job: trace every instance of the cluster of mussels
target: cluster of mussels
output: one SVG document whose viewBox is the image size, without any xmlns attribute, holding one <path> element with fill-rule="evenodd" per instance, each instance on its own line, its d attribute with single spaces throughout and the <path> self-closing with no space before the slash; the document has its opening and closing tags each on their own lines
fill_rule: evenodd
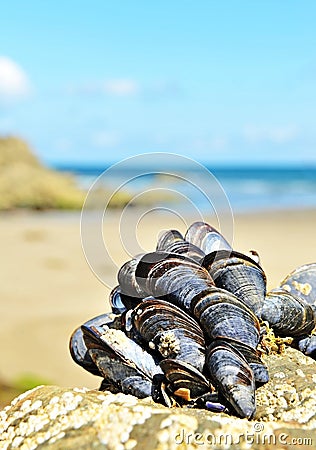
<svg viewBox="0 0 316 450">
<path fill-rule="evenodd" d="M 252 252 L 250 256 L 234 251 L 224 237 L 213 227 L 203 222 L 195 222 L 188 229 L 184 237 L 176 230 L 167 231 L 159 238 L 156 251 L 136 257 L 123 265 L 118 274 L 119 285 L 110 293 L 111 313 L 103 314 L 88 321 L 73 332 L 70 342 L 70 351 L 75 362 L 90 372 L 103 378 L 100 389 L 132 394 L 140 398 L 151 396 L 154 400 L 167 406 L 182 405 L 209 409 L 213 411 L 228 411 L 243 417 L 252 418 L 255 413 L 255 388 L 269 380 L 268 369 L 259 356 L 258 345 L 266 328 L 262 325 L 265 320 L 278 336 L 293 336 L 293 344 L 303 352 L 312 356 L 316 354 L 316 336 L 312 334 L 316 321 L 316 263 L 299 267 L 281 282 L 278 288 L 266 294 L 266 278 L 256 252 Z"/>
</svg>

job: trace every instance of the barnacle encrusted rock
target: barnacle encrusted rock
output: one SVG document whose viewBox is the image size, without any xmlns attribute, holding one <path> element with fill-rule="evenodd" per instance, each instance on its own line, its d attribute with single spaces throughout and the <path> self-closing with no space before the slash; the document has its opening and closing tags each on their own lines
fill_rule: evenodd
<svg viewBox="0 0 316 450">
<path fill-rule="evenodd" d="M 287 347 L 282 355 L 272 354 L 264 358 L 269 370 L 270 378 L 269 382 L 257 390 L 256 394 L 257 406 L 257 412 L 256 417 L 266 421 L 276 421 L 281 420 L 287 422 L 295 421 L 300 424 L 308 424 L 308 426 L 316 428 L 316 361 L 294 349 Z"/>
<path fill-rule="evenodd" d="M 257 399 L 257 415 L 253 421 L 196 409 L 182 408 L 169 409 L 154 403 L 149 399 L 139 400 L 133 396 L 78 388 L 68 389 L 51 386 L 41 386 L 25 393 L 18 397 L 0 413 L 0 449 L 18 448 L 23 450 L 48 448 L 53 450 L 62 449 L 97 449 L 124 450 L 134 449 L 154 450 L 175 449 L 179 450 L 209 447 L 216 449 L 229 448 L 235 449 L 292 448 L 296 445 L 302 448 L 313 448 L 316 441 L 316 362 L 295 350 L 287 348 L 283 354 L 266 356 L 265 361 L 269 368 L 270 381 L 256 391 Z"/>
</svg>

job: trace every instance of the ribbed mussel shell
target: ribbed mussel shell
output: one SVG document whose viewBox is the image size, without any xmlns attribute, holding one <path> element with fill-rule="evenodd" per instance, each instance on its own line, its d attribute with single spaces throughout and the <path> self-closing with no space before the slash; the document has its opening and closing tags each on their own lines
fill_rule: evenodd
<svg viewBox="0 0 316 450">
<path fill-rule="evenodd" d="M 160 365 L 169 383 L 169 389 L 177 396 L 185 398 L 189 401 L 201 396 L 210 391 L 210 384 L 203 374 L 191 364 L 180 360 L 170 359 L 165 359 L 160 362 Z"/>
<path fill-rule="evenodd" d="M 303 265 L 297 268 L 293 271 L 280 283 L 280 287 L 299 297 L 311 305 L 313 305 L 313 309 L 316 310 L 316 263 L 309 264 Z"/>
<path fill-rule="evenodd" d="M 185 240 L 184 239 L 181 233 L 177 230 L 166 230 L 159 236 L 158 241 L 156 247 L 156 251 L 167 251 L 170 246 L 178 242 L 182 242 Z"/>
<path fill-rule="evenodd" d="M 216 251 L 221 250 L 226 250 L 231 251 L 232 249 L 230 245 L 224 237 L 215 228 L 204 222 L 194 222 L 188 229 L 185 235 L 185 240 L 198 247 L 206 254 Z"/>
<path fill-rule="evenodd" d="M 138 283 L 136 279 L 135 272 L 138 265 L 139 261 L 143 255 L 138 256 L 140 257 L 136 257 L 125 263 L 120 269 L 118 273 L 118 279 L 119 285 L 121 289 L 121 293 L 125 294 L 125 295 L 135 299 L 135 306 L 143 298 L 147 296 L 146 292 L 142 290 Z"/>
<path fill-rule="evenodd" d="M 228 344 L 240 353 L 241 353 L 246 360 L 253 373 L 256 384 L 261 384 L 265 383 L 269 381 L 269 376 L 268 369 L 262 361 L 259 352 L 254 348 L 244 343 L 231 338 L 225 337 L 224 341 Z"/>
<path fill-rule="evenodd" d="M 255 385 L 253 373 L 242 354 L 237 351 L 224 340 L 219 339 L 214 341 L 207 349 L 207 366 L 210 372 L 213 382 L 222 394 L 240 416 L 250 418 L 254 415 L 256 409 L 255 398 Z"/>
<path fill-rule="evenodd" d="M 145 341 L 149 344 L 150 348 L 158 351 L 163 358 L 172 358 L 181 360 L 189 363 L 195 366 L 198 370 L 202 371 L 205 361 L 205 343 L 203 333 L 198 323 L 187 314 L 179 308 L 167 302 L 159 300 L 146 300 L 134 309 L 132 317 L 135 327 Z"/>
<path fill-rule="evenodd" d="M 203 333 L 198 323 L 179 308 L 170 303 L 159 300 L 145 300 L 135 308 L 132 314 L 132 318 L 135 327 L 141 336 L 147 343 L 150 349 L 155 350 L 168 362 L 160 362 L 163 370 L 174 391 L 180 388 L 185 388 L 190 391 L 191 397 L 195 397 L 207 391 L 208 387 L 208 383 L 202 373 L 205 362 L 205 343 Z"/>
<path fill-rule="evenodd" d="M 313 310 L 311 306 L 299 297 L 283 289 L 279 288 L 271 291 L 267 294 L 262 310 L 262 319 L 268 321 L 276 333 L 282 336 L 303 336 L 309 334 L 315 326 L 315 319 Z"/>
<path fill-rule="evenodd" d="M 138 283 L 144 291 L 153 296 L 165 299 L 178 306 L 187 312 L 191 312 L 191 303 L 195 298 L 214 285 L 212 279 L 206 270 L 190 259 L 182 255 L 163 252 L 154 252 L 146 255 L 140 260 L 136 270 L 136 278 Z"/>
<path fill-rule="evenodd" d="M 257 318 L 250 309 L 245 306 L 238 298 L 231 293 L 216 287 L 211 287 L 204 296 L 197 301 L 194 308 L 194 315 L 198 320 L 202 328 L 205 332 L 212 340 L 223 337 L 227 337 L 243 343 L 255 349 L 259 341 L 260 335 L 260 326 Z"/>
<path fill-rule="evenodd" d="M 236 252 L 222 251 L 214 252 L 206 256 L 203 262 L 203 266 L 207 269 L 217 286 L 226 290 L 234 294 L 247 306 L 251 309 L 259 319 L 261 316 L 261 311 L 266 292 L 266 278 L 263 270 L 260 265 L 251 258 L 246 255 Z"/>
<path fill-rule="evenodd" d="M 201 263 L 205 255 L 201 249 L 195 245 L 185 240 L 180 233 L 176 230 L 168 230 L 161 235 L 159 239 L 157 244 L 156 251 L 163 251 L 177 254 L 181 254 L 186 256 L 192 259 L 196 262 Z"/>
</svg>

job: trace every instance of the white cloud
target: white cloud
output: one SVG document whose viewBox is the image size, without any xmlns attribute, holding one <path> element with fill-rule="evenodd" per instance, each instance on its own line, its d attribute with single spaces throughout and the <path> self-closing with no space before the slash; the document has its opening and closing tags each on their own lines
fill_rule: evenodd
<svg viewBox="0 0 316 450">
<path fill-rule="evenodd" d="M 294 140 L 298 136 L 299 132 L 298 128 L 293 125 L 282 126 L 270 127 L 265 127 L 253 125 L 247 125 L 244 129 L 242 133 L 246 140 L 252 143 L 258 142 L 267 141 L 278 144 L 286 143 Z"/>
<path fill-rule="evenodd" d="M 0 56 L 0 98 L 6 99 L 8 100 L 21 98 L 27 96 L 31 90 L 29 81 L 26 74 L 21 67 L 12 60 L 6 57 Z"/>
</svg>

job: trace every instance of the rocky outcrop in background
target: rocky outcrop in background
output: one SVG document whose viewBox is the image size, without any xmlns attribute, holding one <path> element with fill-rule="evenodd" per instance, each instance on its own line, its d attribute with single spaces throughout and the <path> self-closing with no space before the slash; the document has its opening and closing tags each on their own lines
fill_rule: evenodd
<svg viewBox="0 0 316 450">
<path fill-rule="evenodd" d="M 60 173 L 46 167 L 38 160 L 25 141 L 15 137 L 0 137 L 0 210 L 11 210 L 17 208 L 48 209 L 48 208 L 63 209 L 81 209 L 84 199 L 84 192 L 79 189 L 71 176 Z"/>
<path fill-rule="evenodd" d="M 226 448 L 241 449 L 273 449 L 316 448 L 316 362 L 295 350 L 288 348 L 283 355 L 271 355 L 266 357 L 271 381 L 257 390 L 257 414 L 254 420 L 250 421 L 223 414 L 218 414 L 198 409 L 180 408 L 169 409 L 154 403 L 150 399 L 140 400 L 130 395 L 114 394 L 80 388 L 66 389 L 53 386 L 40 386 L 17 397 L 10 405 L 0 412 L 0 449 L 19 448 L 23 450 L 30 449 L 101 449 L 126 450 L 135 448 L 147 450 L 162 449 Z"/>
</svg>

